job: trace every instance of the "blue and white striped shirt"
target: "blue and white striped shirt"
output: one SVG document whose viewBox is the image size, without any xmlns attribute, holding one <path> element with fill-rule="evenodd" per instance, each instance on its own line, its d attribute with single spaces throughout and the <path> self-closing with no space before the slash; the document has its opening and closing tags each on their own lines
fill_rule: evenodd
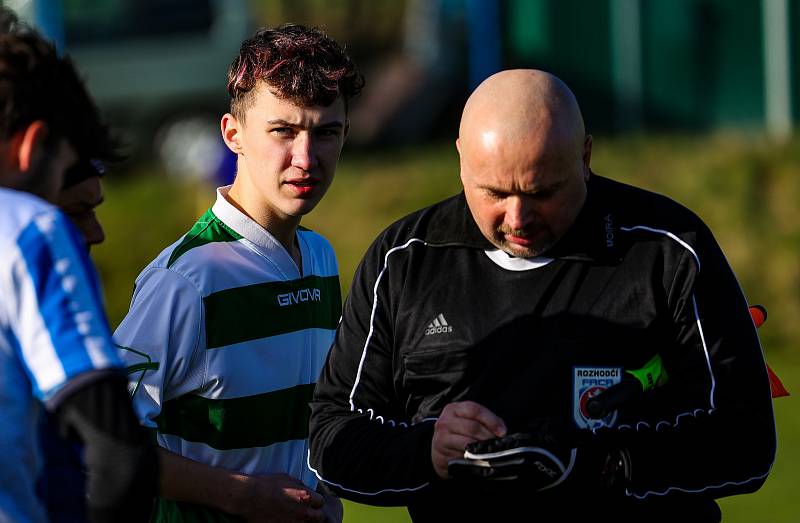
<svg viewBox="0 0 800 523">
<path fill-rule="evenodd" d="M 0 414 L 2 421 L 0 432 L 0 522 L 45 522 L 45 514 L 33 490 L 39 462 L 39 453 L 36 441 L 36 421 L 41 403 L 51 410 L 72 391 L 122 365 L 116 353 L 102 305 L 98 280 L 78 233 L 66 217 L 51 205 L 29 194 L 0 188 Z"/>
</svg>

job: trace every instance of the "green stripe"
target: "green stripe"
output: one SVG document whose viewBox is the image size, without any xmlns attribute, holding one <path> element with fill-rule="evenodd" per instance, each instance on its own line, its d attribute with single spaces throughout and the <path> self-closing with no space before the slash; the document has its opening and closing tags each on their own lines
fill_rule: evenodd
<svg viewBox="0 0 800 523">
<path fill-rule="evenodd" d="M 176 435 L 187 441 L 200 442 L 220 450 L 239 449 L 268 446 L 277 442 L 308 438 L 309 405 L 315 384 L 306 384 L 271 392 L 234 399 L 210 399 L 195 395 L 187 395 L 165 402 L 161 412 L 155 420 L 160 433 Z"/>
<path fill-rule="evenodd" d="M 131 365 L 126 368 L 128 374 L 132 374 L 139 371 L 158 370 L 160 366 L 158 362 L 148 362 L 144 363 L 136 364 Z"/>
<path fill-rule="evenodd" d="M 225 523 L 244 522 L 241 518 L 227 514 L 212 508 L 199 505 L 160 498 L 157 498 L 150 519 L 150 523 Z"/>
<path fill-rule="evenodd" d="M 335 329 L 341 315 L 341 294 L 338 276 L 310 276 L 296 280 L 262 283 L 223 290 L 204 297 L 207 348 L 212 349 L 252 340 L 313 328 Z"/>
<path fill-rule="evenodd" d="M 224 242 L 237 241 L 243 237 L 240 235 L 216 217 L 210 207 L 198 220 L 184 237 L 180 244 L 174 249 L 167 263 L 167 268 L 171 267 L 177 260 L 181 256 L 192 249 L 213 242 Z"/>
</svg>

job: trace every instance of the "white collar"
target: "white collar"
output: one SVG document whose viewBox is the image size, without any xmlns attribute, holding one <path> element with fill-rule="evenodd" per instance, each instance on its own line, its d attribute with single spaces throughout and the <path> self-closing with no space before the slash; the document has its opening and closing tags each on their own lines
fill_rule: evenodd
<svg viewBox="0 0 800 523">
<path fill-rule="evenodd" d="M 217 198 L 212 207 L 213 214 L 225 224 L 239 234 L 285 273 L 286 277 L 300 277 L 299 271 L 294 261 L 281 243 L 264 228 L 237 208 L 226 198 L 232 186 L 230 185 L 217 188 Z M 308 258 L 305 242 L 297 236 L 304 264 Z"/>
<path fill-rule="evenodd" d="M 531 258 L 524 258 L 512 257 L 503 251 L 498 249 L 484 251 L 488 258 L 497 265 L 507 270 L 514 271 L 524 271 L 541 268 L 553 261 L 553 258 L 548 258 L 543 256 L 539 256 Z"/>
</svg>

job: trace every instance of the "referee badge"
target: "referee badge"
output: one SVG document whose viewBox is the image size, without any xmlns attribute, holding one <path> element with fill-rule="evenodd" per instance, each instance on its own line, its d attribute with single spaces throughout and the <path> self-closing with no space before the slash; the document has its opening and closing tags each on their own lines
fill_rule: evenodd
<svg viewBox="0 0 800 523">
<path fill-rule="evenodd" d="M 573 367 L 573 418 L 578 428 L 592 430 L 604 426 L 610 427 L 614 425 L 617 415 L 616 411 L 612 412 L 602 419 L 591 419 L 586 409 L 586 403 L 592 398 L 608 388 L 620 382 L 622 377 L 622 369 L 613 367 Z"/>
</svg>

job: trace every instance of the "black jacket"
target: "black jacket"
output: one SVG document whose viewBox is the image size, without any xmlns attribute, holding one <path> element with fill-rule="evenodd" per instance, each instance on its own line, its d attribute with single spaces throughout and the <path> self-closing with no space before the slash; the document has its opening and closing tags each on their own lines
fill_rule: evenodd
<svg viewBox="0 0 800 523">
<path fill-rule="evenodd" d="M 775 457 L 776 437 L 767 373 L 760 345 L 740 286 L 710 231 L 697 216 L 668 198 L 593 175 L 588 184 L 588 199 L 574 225 L 536 269 L 522 270 L 499 266 L 520 263 L 499 252 L 486 254 L 495 248 L 481 235 L 461 194 L 415 213 L 393 224 L 373 242 L 357 271 L 337 334 L 312 402 L 310 466 L 326 484 L 343 497 L 375 505 L 408 505 L 414 521 L 499 519 L 498 511 L 531 507 L 530 521 L 547 521 L 550 514 L 620 520 L 618 516 L 714 521 L 720 516 L 713 498 L 756 490 L 764 482 Z M 579 465 L 592 462 L 591 451 L 578 449 L 576 466 L 566 482 L 550 490 L 532 494 L 522 484 L 472 485 L 438 479 L 433 471 L 430 450 L 434 421 L 447 403 L 470 399 L 486 406 L 503 418 L 510 432 L 523 429 L 531 419 L 549 419 L 578 430 L 588 428 L 580 413 L 579 368 L 638 368 L 659 353 L 669 376 L 667 384 L 622 407 L 598 433 L 630 450 L 633 469 L 630 486 L 622 492 L 602 489 L 596 469 Z"/>
</svg>

